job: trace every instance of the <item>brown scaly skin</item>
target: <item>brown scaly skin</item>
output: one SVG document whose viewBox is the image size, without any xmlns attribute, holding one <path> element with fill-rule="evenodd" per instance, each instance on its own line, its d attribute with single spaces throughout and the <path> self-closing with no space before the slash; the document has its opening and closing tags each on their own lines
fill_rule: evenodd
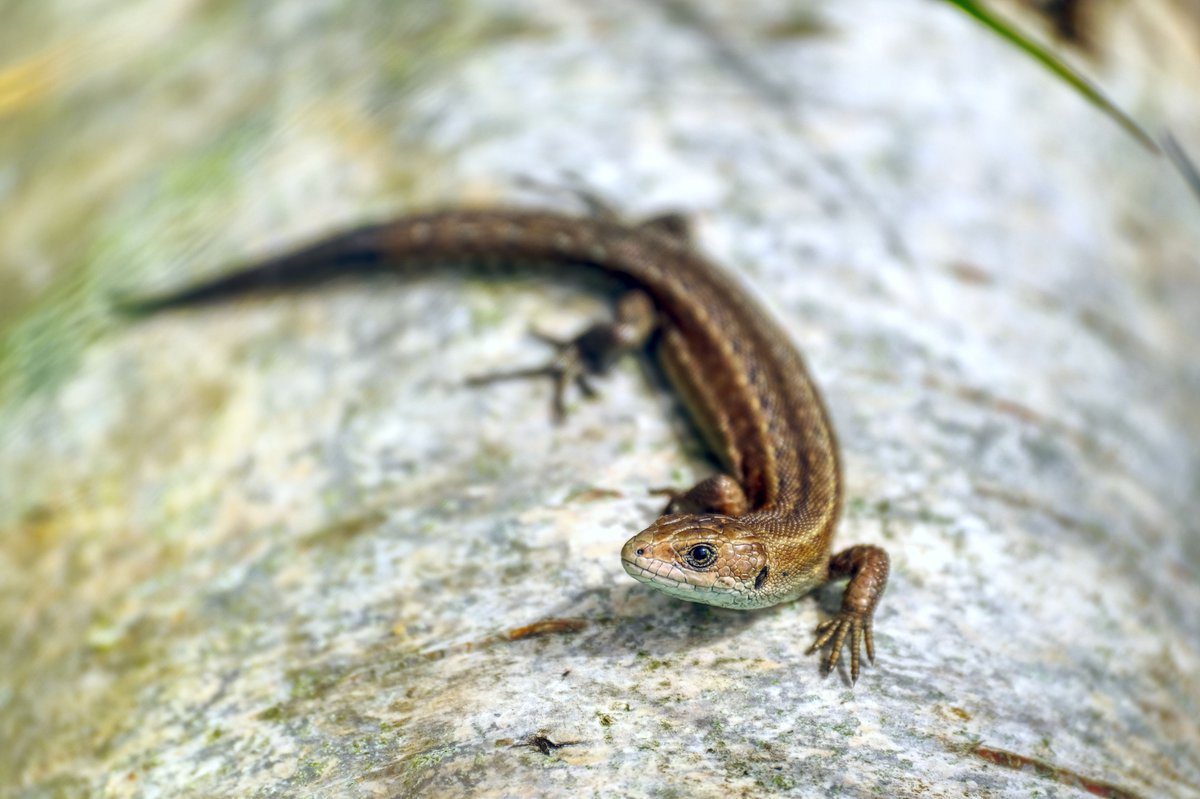
<svg viewBox="0 0 1200 799">
<path fill-rule="evenodd" d="M 819 625 L 813 650 L 832 643 L 825 669 L 836 667 L 843 645 L 850 644 L 852 681 L 859 676 L 861 647 L 873 661 L 872 617 L 888 578 L 888 555 L 876 546 L 855 546 L 831 557 L 831 545 L 843 498 L 837 445 L 825 408 L 800 356 L 787 336 L 738 285 L 690 247 L 681 218 L 669 215 L 635 226 L 604 213 L 591 217 L 502 209 L 424 213 L 339 234 L 313 245 L 165 297 L 124 304 L 127 311 L 142 313 L 221 300 L 244 291 L 310 282 L 351 271 L 384 270 L 412 273 L 450 263 L 481 261 L 517 262 L 572 269 L 590 268 L 611 274 L 632 289 L 619 303 L 614 323 L 590 327 L 571 342 L 556 342 L 560 355 L 546 367 L 492 376 L 488 379 L 544 374 L 556 378 L 556 408 L 561 416 L 563 391 L 573 382 L 590 394 L 589 376 L 603 371 L 620 354 L 652 345 L 725 471 L 672 498 L 666 514 L 625 543 L 621 556 L 626 571 L 638 580 L 685 600 L 733 608 L 761 608 L 794 599 L 829 581 L 850 578 L 839 615 Z"/>
</svg>

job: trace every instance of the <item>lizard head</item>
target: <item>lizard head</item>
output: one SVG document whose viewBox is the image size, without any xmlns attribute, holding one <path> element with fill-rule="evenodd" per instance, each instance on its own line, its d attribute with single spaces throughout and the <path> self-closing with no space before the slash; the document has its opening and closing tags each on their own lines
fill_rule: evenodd
<svg viewBox="0 0 1200 799">
<path fill-rule="evenodd" d="M 759 537 L 735 518 L 721 515 L 690 515 L 676 514 L 662 517 L 648 528 L 629 539 L 622 549 L 622 565 L 631 576 L 672 596 L 694 602 L 730 608 L 750 608 L 770 605 L 776 600 L 767 598 L 766 582 L 769 576 L 766 546 Z"/>
</svg>

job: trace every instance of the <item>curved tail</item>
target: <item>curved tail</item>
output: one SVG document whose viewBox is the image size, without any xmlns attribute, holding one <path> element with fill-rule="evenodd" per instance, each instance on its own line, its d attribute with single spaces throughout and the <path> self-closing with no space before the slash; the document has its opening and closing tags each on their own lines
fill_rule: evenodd
<svg viewBox="0 0 1200 799">
<path fill-rule="evenodd" d="M 122 315 L 140 317 L 167 310 L 219 302 L 247 293 L 311 285 L 349 274 L 359 275 L 382 270 L 388 264 L 382 235 L 386 225 L 373 225 L 362 227 L 326 238 L 306 247 L 255 263 L 251 266 L 162 295 L 140 296 L 120 296 L 113 299 L 113 308 Z"/>
</svg>

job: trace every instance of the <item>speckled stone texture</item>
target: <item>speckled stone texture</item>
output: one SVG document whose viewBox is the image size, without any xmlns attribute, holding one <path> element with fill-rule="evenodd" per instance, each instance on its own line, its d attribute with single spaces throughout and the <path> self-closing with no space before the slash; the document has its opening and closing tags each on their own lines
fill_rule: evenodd
<svg viewBox="0 0 1200 799">
<path fill-rule="evenodd" d="M 1113 796 L 1200 797 L 1200 366 L 1200 205 L 1175 173 L 1040 68 L 947 5 L 926 0 L 573 2 L 546 0 L 263 3 L 68 1 L 0 4 L 0 545 L 0 797 L 817 796 L 878 797 L 1074 797 L 1103 782 Z M 838 544 L 873 542 L 891 551 L 894 577 L 877 616 L 878 661 L 852 689 L 806 653 L 814 626 L 838 605 L 837 589 L 763 612 L 724 611 L 677 602 L 627 578 L 617 552 L 662 506 L 648 488 L 688 485 L 713 467 L 656 373 L 631 359 L 556 428 L 545 383 L 466 387 L 468 376 L 545 359 L 529 327 L 567 334 L 606 312 L 605 286 L 452 275 L 404 285 L 384 276 L 129 323 L 109 312 L 115 293 L 170 288 L 350 224 L 435 205 L 517 203 L 570 209 L 573 181 L 593 187 L 631 216 L 674 208 L 692 215 L 702 247 L 744 281 L 805 351 L 843 441 L 848 493 Z M 1168 123 L 1192 153 L 1200 151 L 1200 27 L 1181 3 L 1141 0 L 1088 16 L 1092 52 L 1065 50 L 1155 131 Z"/>
</svg>

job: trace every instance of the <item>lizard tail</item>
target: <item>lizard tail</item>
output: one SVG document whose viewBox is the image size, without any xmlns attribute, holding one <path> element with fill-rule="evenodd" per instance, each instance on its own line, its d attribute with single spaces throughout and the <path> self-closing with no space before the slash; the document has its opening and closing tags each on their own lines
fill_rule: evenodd
<svg viewBox="0 0 1200 799">
<path fill-rule="evenodd" d="M 373 224 L 327 238 L 307 247 L 257 263 L 253 266 L 188 286 L 178 291 L 159 295 L 118 295 L 111 300 L 111 307 L 122 316 L 138 318 L 168 310 L 221 302 L 242 294 L 311 285 L 349 274 L 359 275 L 385 269 L 388 260 L 381 238 L 386 226 Z"/>
</svg>

